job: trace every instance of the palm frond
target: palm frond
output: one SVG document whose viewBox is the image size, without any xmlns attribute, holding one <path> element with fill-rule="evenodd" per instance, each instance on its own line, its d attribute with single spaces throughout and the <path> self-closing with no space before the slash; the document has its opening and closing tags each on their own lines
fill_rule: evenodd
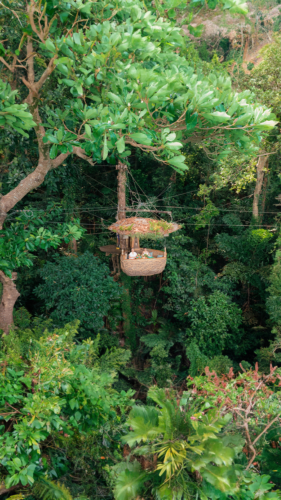
<svg viewBox="0 0 281 500">
<path fill-rule="evenodd" d="M 131 447 L 136 443 L 144 442 L 153 439 L 162 432 L 158 425 L 159 411 L 154 407 L 134 406 L 130 413 L 128 420 L 128 425 L 134 430 L 126 435 L 123 440 L 125 442 Z"/>
<path fill-rule="evenodd" d="M 21 493 L 17 494 L 16 494 L 9 497 L 9 500 L 22 500 L 26 497 Z"/>
<path fill-rule="evenodd" d="M 143 489 L 144 485 L 144 482 L 147 477 L 145 472 L 141 470 L 140 464 L 136 460 L 134 463 L 130 463 L 130 467 L 118 473 L 114 492 L 116 500 L 131 500 L 139 497 L 139 495 Z"/>
</svg>

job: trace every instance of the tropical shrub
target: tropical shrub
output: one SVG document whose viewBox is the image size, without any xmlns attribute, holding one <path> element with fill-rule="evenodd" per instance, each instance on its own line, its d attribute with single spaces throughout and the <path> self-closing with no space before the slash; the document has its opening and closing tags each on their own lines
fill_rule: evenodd
<svg viewBox="0 0 281 500">
<path fill-rule="evenodd" d="M 191 325 L 187 332 L 189 337 L 195 340 L 203 354 L 210 356 L 221 354 L 225 347 L 237 342 L 239 338 L 239 330 L 242 323 L 242 312 L 236 304 L 231 302 L 230 298 L 222 292 L 217 291 L 207 297 L 202 296 L 196 300 L 192 300 L 188 314 Z"/>
<path fill-rule="evenodd" d="M 124 436 L 123 441 L 126 445 L 126 460 L 112 468 L 115 479 L 115 500 L 129 500 L 136 498 L 162 500 L 187 500 L 194 496 L 203 500 L 232 498 L 241 500 L 262 498 L 280 500 L 281 496 L 279 491 L 271 491 L 273 487 L 270 475 L 260 475 L 243 465 L 243 446 L 245 439 L 241 435 L 224 431 L 231 422 L 231 414 L 220 411 L 222 406 L 218 409 L 212 408 L 208 401 L 195 398 L 190 391 L 180 398 L 175 392 L 154 387 L 149 390 L 148 396 L 158 406 L 136 406 L 131 410 L 127 423 L 131 431 Z"/>
<path fill-rule="evenodd" d="M 231 360 L 227 356 L 221 355 L 216 355 L 210 358 L 203 354 L 199 348 L 195 340 L 192 340 L 188 345 L 186 349 L 186 354 L 189 360 L 190 364 L 188 372 L 191 377 L 204 373 L 206 365 L 211 371 L 215 370 L 217 374 L 228 373 L 233 364 Z"/>
<path fill-rule="evenodd" d="M 197 299 L 203 295 L 209 295 L 217 291 L 231 295 L 233 286 L 231 282 L 225 277 L 218 278 L 215 272 L 199 258 L 187 248 L 192 247 L 192 240 L 184 235 L 180 234 L 171 237 L 167 245 L 169 257 L 165 271 L 165 285 L 162 290 L 167 294 L 166 298 L 164 308 L 173 312 L 174 317 L 182 322 L 188 323 L 189 319 L 189 314 L 191 301 Z"/>
<path fill-rule="evenodd" d="M 126 363 L 131 355 L 128 350 L 114 349 L 98 359 L 98 340 L 86 340 L 79 344 L 74 344 L 73 339 L 77 332 L 78 322 L 60 329 L 55 329 L 52 333 L 46 330 L 40 340 L 30 337 L 29 342 L 30 348 L 28 353 L 19 357 L 17 348 L 18 337 L 10 335 L 2 339 L 0 385 L 0 420 L 1 424 L 0 451 L 1 473 L 7 489 L 18 484 L 24 486 L 31 485 L 42 476 L 59 477 L 67 472 L 70 465 L 62 450 L 66 447 L 65 443 L 80 437 L 96 433 L 96 440 L 101 448 L 103 440 L 110 432 L 111 427 L 119 425 L 121 416 L 129 404 L 133 391 L 118 393 L 111 388 L 118 368 Z"/>
<path fill-rule="evenodd" d="M 78 319 L 81 323 L 82 328 L 86 330 L 93 330 L 96 334 L 104 325 L 104 318 L 108 313 L 113 303 L 120 297 L 121 293 L 120 287 L 109 275 L 109 269 L 107 265 L 100 262 L 98 258 L 94 256 L 88 251 L 82 255 L 62 256 L 56 256 L 53 262 L 48 262 L 38 271 L 44 282 L 35 289 L 36 295 L 44 301 L 46 309 L 56 324 L 60 326 L 66 322 Z"/>
<path fill-rule="evenodd" d="M 244 451 L 247 458 L 248 468 L 255 462 L 258 464 L 260 460 L 259 456 L 264 447 L 267 443 L 267 437 L 268 431 L 272 431 L 280 427 L 281 419 L 281 393 L 280 389 L 281 385 L 281 376 L 277 367 L 270 366 L 270 370 L 268 374 L 263 374 L 258 371 L 258 363 L 255 368 L 246 370 L 241 363 L 240 366 L 241 372 L 236 377 L 231 367 L 228 373 L 219 377 L 215 371 L 211 372 L 207 366 L 205 370 L 206 376 L 197 377 L 189 380 L 189 386 L 193 387 L 193 394 L 196 401 L 200 400 L 209 406 L 220 408 L 223 415 L 231 415 L 233 418 L 231 427 L 238 431 L 245 438 L 245 446 Z M 231 432 L 230 428 L 227 432 Z"/>
<path fill-rule="evenodd" d="M 171 499 L 186 499 L 193 495 L 199 495 L 202 499 L 208 497 L 208 486 L 214 487 L 216 491 L 227 492 L 233 494 L 237 491 L 235 467 L 231 467 L 235 453 L 235 446 L 229 447 L 230 440 L 220 434 L 221 429 L 227 424 L 229 417 L 220 417 L 217 410 L 206 412 L 199 411 L 198 405 L 193 401 L 193 405 L 183 406 L 184 401 L 177 400 L 176 394 L 172 391 L 152 387 L 148 393 L 148 397 L 158 406 L 135 406 L 130 413 L 127 423 L 131 430 L 123 439 L 130 451 L 127 460 L 114 468 L 116 475 L 115 498 L 119 500 L 131 500 L 139 495 L 144 498 Z M 241 451 L 243 446 L 239 443 L 237 449 Z M 196 477 L 202 479 L 197 482 Z"/>
</svg>

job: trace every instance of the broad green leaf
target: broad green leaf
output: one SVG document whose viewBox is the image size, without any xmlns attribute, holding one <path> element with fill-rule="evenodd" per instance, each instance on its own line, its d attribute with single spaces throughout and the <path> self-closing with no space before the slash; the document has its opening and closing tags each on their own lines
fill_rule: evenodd
<svg viewBox="0 0 281 500">
<path fill-rule="evenodd" d="M 103 153 L 102 157 L 104 161 L 107 158 L 109 150 L 107 144 L 107 138 L 105 133 L 104 135 L 104 140 L 103 149 Z"/>
<path fill-rule="evenodd" d="M 245 15 L 247 15 L 248 11 L 248 7 L 246 2 L 243 1 L 245 0 L 225 0 L 224 5 L 224 9 L 230 9 L 228 10 L 232 13 L 237 13 Z"/>
<path fill-rule="evenodd" d="M 134 133 L 130 135 L 130 138 L 134 140 L 135 142 L 146 145 L 151 145 L 151 139 L 146 135 L 142 133 Z"/>
<path fill-rule="evenodd" d="M 113 125 L 112 124 L 110 128 L 113 129 L 124 129 L 126 128 L 126 124 L 122 123 L 117 123 Z"/>
<path fill-rule="evenodd" d="M 180 169 L 181 170 L 188 170 L 188 168 L 185 164 L 185 158 L 182 154 L 181 156 L 177 156 L 169 160 L 167 160 L 168 163 Z"/>
<path fill-rule="evenodd" d="M 126 157 L 131 155 L 131 151 L 129 150 L 125 150 L 121 155 L 120 153 L 120 158 L 126 158 Z"/>
<path fill-rule="evenodd" d="M 199 113 L 195 112 L 191 115 L 191 112 L 188 110 L 187 110 L 185 118 L 186 124 L 186 129 L 189 131 L 193 130 L 196 127 L 198 118 L 198 114 Z"/>
<path fill-rule="evenodd" d="M 171 483 L 165 483 L 158 487 L 156 491 L 156 500 L 181 500 L 184 498 L 183 495 L 183 491 L 181 487 L 177 485 L 173 484 L 173 481 L 171 485 Z"/>
<path fill-rule="evenodd" d="M 267 121 L 265 121 L 261 123 L 260 123 L 255 127 L 256 129 L 265 130 L 270 130 L 276 126 L 279 122 L 271 120 Z"/>
<path fill-rule="evenodd" d="M 142 11 L 141 10 L 137 5 L 134 5 L 131 9 L 131 13 L 134 20 L 136 20 L 140 19 L 141 15 L 142 15 Z"/>
<path fill-rule="evenodd" d="M 123 153 L 123 152 L 125 149 L 125 143 L 123 135 L 116 143 L 117 149 L 119 153 Z"/>
<path fill-rule="evenodd" d="M 225 111 L 219 112 L 221 111 L 215 111 L 217 112 L 207 113 L 202 113 L 204 117 L 208 120 L 220 123 L 223 122 L 228 122 L 231 117 Z"/>
<path fill-rule="evenodd" d="M 235 491 L 237 478 L 233 470 L 227 466 L 219 466 L 221 467 L 209 465 L 200 470 L 200 472 L 205 480 L 206 480 L 216 488 L 222 492 L 228 492 Z"/>
<path fill-rule="evenodd" d="M 113 102 L 117 102 L 119 104 L 123 104 L 123 103 L 120 97 L 117 95 L 111 92 L 108 92 L 107 95 Z"/>
<path fill-rule="evenodd" d="M 85 124 L 85 130 L 87 137 L 91 137 L 91 127 L 87 124 Z"/>
<path fill-rule="evenodd" d="M 75 81 L 67 79 L 63 79 L 62 82 L 69 86 L 70 87 L 71 87 L 75 85 Z"/>
<path fill-rule="evenodd" d="M 124 441 L 131 446 L 142 441 L 146 441 L 153 438 L 161 433 L 161 428 L 159 428 L 158 412 L 155 408 L 147 406 L 148 407 L 134 407 L 131 411 L 129 415 L 128 422 L 133 431 L 124 436 L 123 441 Z"/>
<path fill-rule="evenodd" d="M 80 33 L 73 33 L 73 38 L 74 42 L 78 45 L 81 45 Z"/>
<path fill-rule="evenodd" d="M 120 33 L 116 32 L 118 33 L 113 33 L 110 38 L 110 42 L 113 46 L 114 45 L 119 41 L 121 37 Z"/>
<path fill-rule="evenodd" d="M 51 52 L 54 53 L 56 52 L 56 48 L 53 42 L 48 38 L 45 43 L 45 47 Z"/>
<path fill-rule="evenodd" d="M 188 25 L 188 29 L 190 33 L 190 34 L 196 37 L 201 37 L 204 29 L 204 25 L 202 24 L 199 25 L 194 27 L 190 24 Z"/>
<path fill-rule="evenodd" d="M 183 147 L 182 143 L 178 142 L 170 142 L 172 143 L 167 143 L 166 146 L 167 147 L 170 149 L 174 150 L 178 150 L 182 148 Z"/>
<path fill-rule="evenodd" d="M 235 126 L 239 126 L 246 125 L 252 117 L 252 113 L 246 113 L 238 117 L 235 121 L 233 125 Z"/>
<path fill-rule="evenodd" d="M 57 132 L 57 138 L 59 142 L 62 140 L 63 136 L 63 130 L 61 129 L 60 128 Z"/>
<path fill-rule="evenodd" d="M 169 133 L 171 134 L 167 135 L 166 140 L 169 141 L 174 141 L 175 137 L 176 139 L 176 134 L 174 133 Z"/>
<path fill-rule="evenodd" d="M 58 148 L 57 144 L 53 144 L 50 150 L 50 158 L 52 159 L 56 158 L 58 150 Z"/>
<path fill-rule="evenodd" d="M 70 12 L 69 12 L 63 11 L 65 12 L 61 12 L 59 15 L 61 22 L 63 22 L 64 23 L 67 19 L 69 16 Z"/>
<path fill-rule="evenodd" d="M 118 473 L 116 482 L 115 491 L 115 500 L 132 500 L 137 498 L 142 491 L 144 482 L 146 478 L 146 473 L 140 470 L 138 471 L 132 471 L 127 469 L 119 473 Z"/>
<path fill-rule="evenodd" d="M 22 462 L 21 462 L 20 458 L 16 457 L 14 458 L 13 459 L 14 464 L 18 467 L 21 467 L 22 466 Z"/>
<path fill-rule="evenodd" d="M 91 2 L 89 2 L 83 5 L 84 6 L 80 9 L 80 13 L 81 11 L 82 13 L 90 15 L 91 13 L 91 9 L 93 5 L 93 3 Z"/>
</svg>

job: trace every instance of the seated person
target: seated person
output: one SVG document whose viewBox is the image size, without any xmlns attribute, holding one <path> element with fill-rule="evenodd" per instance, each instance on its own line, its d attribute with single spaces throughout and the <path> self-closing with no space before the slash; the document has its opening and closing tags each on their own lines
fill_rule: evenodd
<svg viewBox="0 0 281 500">
<path fill-rule="evenodd" d="M 146 248 L 145 247 L 142 253 L 142 257 L 146 256 L 150 258 L 151 258 L 151 254 L 148 252 Z"/>
<path fill-rule="evenodd" d="M 129 254 L 129 259 L 135 259 L 137 258 L 137 254 L 134 249 L 135 248 L 132 248 L 130 253 Z"/>
</svg>

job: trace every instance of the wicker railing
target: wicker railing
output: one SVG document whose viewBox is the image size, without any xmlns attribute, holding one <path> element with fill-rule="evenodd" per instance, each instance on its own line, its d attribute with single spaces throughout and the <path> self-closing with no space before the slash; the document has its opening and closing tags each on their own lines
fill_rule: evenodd
<svg viewBox="0 0 281 500">
<path fill-rule="evenodd" d="M 129 276 L 149 276 L 161 273 L 165 268 L 167 260 L 166 248 L 164 252 L 159 250 L 151 249 L 147 249 L 149 253 L 153 253 L 153 258 L 132 259 L 127 259 L 125 254 L 121 255 L 121 268 L 123 272 Z M 140 248 L 136 249 L 137 253 L 142 253 L 143 249 Z"/>
</svg>

